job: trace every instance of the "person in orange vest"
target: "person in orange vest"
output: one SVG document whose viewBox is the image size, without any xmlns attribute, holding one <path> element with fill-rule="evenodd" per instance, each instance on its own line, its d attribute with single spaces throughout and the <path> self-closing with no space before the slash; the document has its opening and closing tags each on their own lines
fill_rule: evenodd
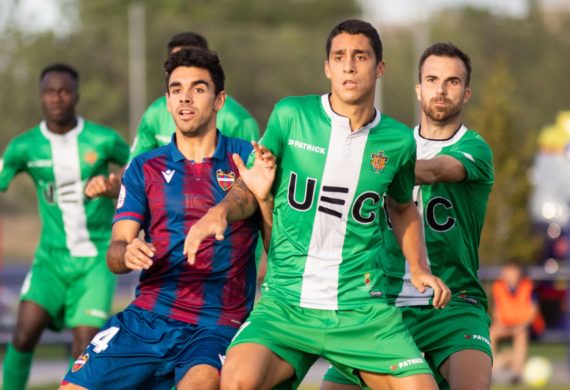
<svg viewBox="0 0 570 390">
<path fill-rule="evenodd" d="M 492 284 L 492 297 L 494 304 L 492 315 L 492 324 L 490 330 L 491 342 L 494 355 L 494 371 L 501 370 L 506 364 L 510 363 L 511 382 L 515 384 L 520 382 L 525 361 L 526 361 L 530 328 L 538 313 L 538 306 L 533 283 L 529 278 L 524 276 L 521 266 L 514 262 L 509 262 L 503 266 L 500 278 Z M 500 340 L 506 338 L 512 338 L 512 353 L 508 354 L 498 353 L 498 344 Z"/>
</svg>

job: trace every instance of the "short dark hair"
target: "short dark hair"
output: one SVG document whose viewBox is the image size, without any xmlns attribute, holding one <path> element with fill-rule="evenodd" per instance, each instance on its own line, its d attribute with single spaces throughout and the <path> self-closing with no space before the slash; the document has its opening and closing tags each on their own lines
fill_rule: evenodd
<svg viewBox="0 0 570 390">
<path fill-rule="evenodd" d="M 471 63 L 469 56 L 453 44 L 450 42 L 446 43 L 442 42 L 438 42 L 427 48 L 422 54 L 419 61 L 418 74 L 418 79 L 421 84 L 422 69 L 423 65 L 429 56 L 438 56 L 455 58 L 459 58 L 463 63 L 466 69 L 467 73 L 466 82 L 466 86 L 469 86 L 470 82 L 471 74 L 472 70 Z"/>
<path fill-rule="evenodd" d="M 217 95 L 224 90 L 224 83 L 225 77 L 223 69 L 216 53 L 212 51 L 195 47 L 190 48 L 185 48 L 174 53 L 170 54 L 164 65 L 166 73 L 166 86 L 168 91 L 170 76 L 175 69 L 182 66 L 187 67 L 195 67 L 208 70 L 215 86 L 215 94 Z"/>
<path fill-rule="evenodd" d="M 207 40 L 201 35 L 197 33 L 191 32 L 183 32 L 173 36 L 168 43 L 167 46 L 168 54 L 175 48 L 180 47 L 186 48 L 191 47 L 198 47 L 204 49 L 209 49 Z"/>
<path fill-rule="evenodd" d="M 383 60 L 383 52 L 382 43 L 378 32 L 370 23 L 357 19 L 348 19 L 337 24 L 330 32 L 326 43 L 326 58 L 328 58 L 331 50 L 332 40 L 338 35 L 342 33 L 347 33 L 352 35 L 361 34 L 365 35 L 368 39 L 376 57 L 376 64 Z"/>
<path fill-rule="evenodd" d="M 79 75 L 77 71 L 72 67 L 66 64 L 61 63 L 58 63 L 47 66 L 41 72 L 40 78 L 40 82 L 44 79 L 45 75 L 51 72 L 58 72 L 65 73 L 69 74 L 72 78 L 73 80 L 78 81 L 79 79 Z"/>
</svg>

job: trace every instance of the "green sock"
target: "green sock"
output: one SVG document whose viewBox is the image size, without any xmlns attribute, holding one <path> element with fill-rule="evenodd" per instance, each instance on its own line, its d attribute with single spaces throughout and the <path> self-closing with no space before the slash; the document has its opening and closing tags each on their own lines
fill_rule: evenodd
<svg viewBox="0 0 570 390">
<path fill-rule="evenodd" d="M 10 343 L 7 348 L 3 366 L 3 386 L 4 390 L 25 390 L 31 367 L 33 355 L 33 352 L 18 352 Z"/>
</svg>

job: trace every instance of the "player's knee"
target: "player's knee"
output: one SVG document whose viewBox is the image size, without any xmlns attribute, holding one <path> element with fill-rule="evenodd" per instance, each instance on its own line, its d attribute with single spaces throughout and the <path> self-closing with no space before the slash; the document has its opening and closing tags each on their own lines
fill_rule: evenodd
<svg viewBox="0 0 570 390">
<path fill-rule="evenodd" d="M 18 328 L 13 335 L 12 344 L 13 347 L 20 352 L 31 352 L 34 350 L 39 338 L 39 335 L 36 335 L 32 332 L 31 332 L 24 328 Z"/>
</svg>

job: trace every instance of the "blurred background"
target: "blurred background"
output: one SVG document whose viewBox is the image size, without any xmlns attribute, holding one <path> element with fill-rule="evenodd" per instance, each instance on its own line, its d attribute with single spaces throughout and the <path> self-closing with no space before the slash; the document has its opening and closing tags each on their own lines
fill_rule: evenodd
<svg viewBox="0 0 570 390">
<path fill-rule="evenodd" d="M 419 118 L 414 89 L 417 79 L 417 61 L 424 48 L 437 41 L 451 41 L 470 55 L 474 67 L 471 86 L 474 94 L 464 113 L 465 125 L 481 133 L 494 150 L 496 182 L 491 197 L 480 250 L 481 276 L 488 286 L 498 275 L 501 264 L 511 259 L 525 265 L 535 284 L 546 329 L 532 346 L 551 358 L 564 372 L 558 376 L 568 379 L 570 327 L 569 309 L 570 219 L 570 1 L 566 0 L 401 0 L 278 0 L 145 0 L 0 0 L 0 153 L 11 138 L 41 121 L 38 85 L 40 69 L 53 62 L 67 62 L 80 71 L 80 100 L 78 111 L 83 117 L 116 128 L 130 143 L 145 107 L 165 91 L 162 65 L 166 56 L 166 42 L 177 32 L 194 31 L 203 34 L 220 56 L 226 75 L 226 90 L 246 107 L 264 128 L 273 106 L 282 96 L 325 93 L 330 87 L 323 73 L 324 45 L 330 28 L 342 19 L 357 17 L 371 22 L 381 32 L 387 69 L 380 83 L 377 102 L 383 112 L 413 127 Z M 19 283 L 32 259 L 40 229 L 32 181 L 25 176 L 15 180 L 6 194 L 0 195 L 0 307 L 6 313 L 13 312 Z M 12 316 L 0 316 L 0 326 L 9 330 Z M 135 278 L 126 277 L 122 283 L 128 296 Z M 44 343 L 59 346 L 63 339 L 53 335 Z M 129 298 L 118 298 L 118 311 Z M 0 357 L 6 340 L 1 338 Z"/>
</svg>

